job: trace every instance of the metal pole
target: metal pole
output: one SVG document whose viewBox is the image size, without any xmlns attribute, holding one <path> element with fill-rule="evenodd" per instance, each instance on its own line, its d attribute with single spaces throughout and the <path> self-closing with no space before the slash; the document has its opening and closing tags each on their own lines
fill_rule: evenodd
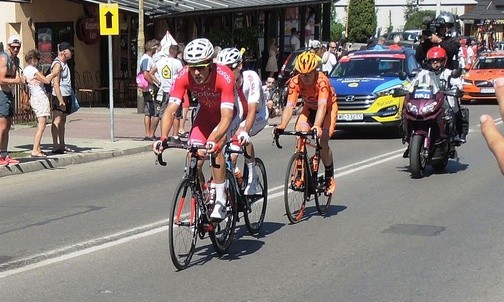
<svg viewBox="0 0 504 302">
<path fill-rule="evenodd" d="M 108 37 L 108 45 L 109 51 L 108 49 L 109 69 L 109 96 L 110 118 L 110 138 L 113 143 L 114 141 L 114 109 L 113 88 L 113 79 L 112 48 L 112 37 L 110 34 Z"/>
<path fill-rule="evenodd" d="M 139 0 L 138 19 L 138 28 L 137 51 L 137 65 L 138 65 L 142 56 L 144 52 L 145 39 L 144 32 L 144 0 Z M 144 101 L 143 96 L 141 91 L 137 89 L 137 111 L 138 113 L 142 113 L 144 108 Z"/>
<path fill-rule="evenodd" d="M 108 34 L 108 59 L 109 65 L 108 63 L 109 77 L 109 97 L 110 119 L 110 138 L 111 142 L 114 142 L 114 110 L 113 89 L 113 79 L 112 48 L 112 36 Z M 108 0 L 109 5 L 111 2 L 111 0 Z"/>
</svg>

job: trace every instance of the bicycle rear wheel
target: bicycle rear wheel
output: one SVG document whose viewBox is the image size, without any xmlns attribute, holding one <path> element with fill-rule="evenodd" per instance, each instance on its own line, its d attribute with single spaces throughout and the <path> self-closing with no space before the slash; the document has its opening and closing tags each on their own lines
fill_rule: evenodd
<svg viewBox="0 0 504 302">
<path fill-rule="evenodd" d="M 294 224 L 298 222 L 302 219 L 304 213 L 306 201 L 308 194 L 308 164 L 304 154 L 299 152 L 292 155 L 289 161 L 285 179 L 284 196 L 285 207 L 287 216 L 290 222 Z"/>
<path fill-rule="evenodd" d="M 173 201 L 170 215 L 169 228 L 169 239 L 170 255 L 173 263 L 177 269 L 182 270 L 186 268 L 189 264 L 193 255 L 197 239 L 197 234 L 199 219 L 197 216 L 198 213 L 196 200 L 197 196 L 191 187 L 191 183 L 189 179 L 185 178 L 178 185 Z"/>
<path fill-rule="evenodd" d="M 267 178 L 266 171 L 264 164 L 261 159 L 257 158 L 255 160 L 255 167 L 257 174 L 259 178 L 257 190 L 257 194 L 250 196 L 245 196 L 246 205 L 244 208 L 244 213 L 245 223 L 248 230 L 253 235 L 258 233 L 263 223 L 266 211 L 267 204 L 268 188 Z M 247 180 L 248 178 L 248 169 L 244 167 L 244 179 Z"/>
<path fill-rule="evenodd" d="M 226 191 L 227 197 L 226 206 L 227 210 L 226 217 L 216 225 L 214 223 L 214 230 L 210 231 L 209 235 L 215 250 L 220 255 L 226 254 L 231 245 L 234 238 L 236 222 L 237 222 L 238 214 L 237 200 L 236 185 L 234 176 L 231 172 L 226 170 Z"/>
</svg>

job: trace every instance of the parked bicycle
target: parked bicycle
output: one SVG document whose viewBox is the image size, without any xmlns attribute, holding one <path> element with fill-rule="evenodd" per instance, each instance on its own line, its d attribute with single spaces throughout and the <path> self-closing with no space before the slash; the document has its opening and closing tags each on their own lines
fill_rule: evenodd
<svg viewBox="0 0 504 302">
<path fill-rule="evenodd" d="M 229 141 L 226 145 L 224 152 L 226 164 L 226 179 L 232 179 L 230 185 L 234 185 L 237 196 L 238 211 L 243 212 L 246 228 L 253 235 L 258 233 L 264 221 L 267 204 L 268 190 L 266 168 L 261 158 L 255 157 L 255 166 L 256 172 L 259 178 L 258 185 L 257 194 L 253 195 L 244 195 L 244 191 L 246 186 L 246 181 L 248 178 L 248 169 L 245 162 L 243 164 L 243 176 L 237 176 L 234 172 L 234 166 L 231 157 L 232 154 L 242 154 L 246 157 L 249 158 L 245 148 L 243 147 L 238 150 L 234 150 L 230 147 L 233 141 Z"/>
<path fill-rule="evenodd" d="M 200 173 L 197 163 L 198 159 L 204 159 L 198 154 L 199 150 L 206 149 L 206 147 L 198 145 L 174 144 L 165 142 L 162 148 L 180 148 L 188 150 L 186 159 L 185 174 L 176 189 L 170 213 L 169 228 L 169 243 L 171 259 L 176 268 L 180 270 L 187 268 L 193 256 L 198 236 L 202 239 L 208 234 L 216 251 L 220 255 L 226 254 L 233 241 L 238 214 L 237 196 L 234 174 L 226 172 L 226 216 L 221 222 L 215 222 L 210 219 L 212 207 L 210 203 L 210 195 L 201 182 L 199 177 Z M 159 164 L 166 166 L 161 153 L 157 156 Z M 211 178 L 206 182 L 206 188 L 210 187 Z M 210 157 L 213 165 L 214 158 Z"/>
<path fill-rule="evenodd" d="M 305 210 L 306 202 L 311 200 L 312 195 L 317 209 L 320 215 L 325 215 L 329 209 L 332 197 L 332 193 L 326 193 L 324 174 L 319 174 L 319 169 L 320 153 L 321 147 L 317 138 L 315 130 L 311 131 L 287 131 L 279 129 L 274 129 L 274 140 L 277 147 L 281 149 L 282 147 L 279 143 L 279 135 L 292 135 L 297 136 L 297 147 L 295 152 L 289 160 L 285 178 L 284 195 L 284 201 L 287 216 L 290 222 L 294 224 L 298 222 L 303 218 Z M 307 151 L 308 147 L 314 148 L 314 153 L 310 157 Z"/>
</svg>

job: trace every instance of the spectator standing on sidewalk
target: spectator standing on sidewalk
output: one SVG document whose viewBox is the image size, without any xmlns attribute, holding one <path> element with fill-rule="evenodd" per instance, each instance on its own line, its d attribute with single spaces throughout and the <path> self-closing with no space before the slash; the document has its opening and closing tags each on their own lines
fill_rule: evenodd
<svg viewBox="0 0 504 302">
<path fill-rule="evenodd" d="M 291 50 L 292 52 L 297 50 L 300 49 L 300 40 L 298 34 L 297 28 L 293 27 L 291 30 L 290 42 Z"/>
<path fill-rule="evenodd" d="M 30 105 L 37 118 L 37 129 L 34 138 L 33 147 L 31 153 L 31 157 L 38 158 L 44 158 L 47 156 L 41 149 L 41 140 L 46 127 L 47 118 L 50 117 L 50 109 L 51 109 L 48 96 L 45 91 L 44 84 L 50 84 L 52 79 L 57 75 L 53 72 L 45 77 L 37 68 L 42 54 L 37 49 L 32 49 L 26 54 L 25 59 L 27 65 L 22 72 L 26 79 L 30 94 Z"/>
<path fill-rule="evenodd" d="M 58 45 L 58 56 L 53 61 L 51 65 L 51 72 L 56 74 L 52 81 L 52 108 L 53 118 L 51 128 L 53 143 L 52 153 L 57 154 L 62 154 L 75 151 L 65 146 L 65 130 L 67 117 L 71 112 L 72 101 L 71 100 L 73 89 L 71 85 L 71 74 L 67 62 L 72 58 L 74 49 L 68 42 L 63 42 Z"/>
<path fill-rule="evenodd" d="M 328 74 L 337 63 L 336 50 L 337 47 L 336 42 L 333 41 L 328 44 L 328 48 L 324 53 L 322 57 L 322 71 Z"/>
<path fill-rule="evenodd" d="M 187 115 L 189 110 L 190 104 L 190 95 L 187 90 L 186 92 L 183 99 L 182 108 L 182 118 L 179 127 L 179 136 L 185 138 L 189 137 L 185 129 L 185 124 L 187 120 Z M 176 58 L 180 60 L 182 66 L 185 66 L 185 62 L 183 59 L 183 52 L 185 47 L 185 43 L 178 43 L 178 53 L 176 57 Z"/>
<path fill-rule="evenodd" d="M 157 40 L 153 39 L 146 42 L 145 47 L 145 52 L 141 58 L 140 63 L 138 68 L 138 72 L 142 72 L 145 79 L 149 84 L 149 86 L 146 91 L 143 91 L 143 95 L 145 104 L 144 111 L 144 123 L 145 133 L 144 140 L 155 140 L 154 131 L 152 127 L 152 121 L 155 115 L 154 96 L 155 89 L 154 78 L 150 73 L 150 71 L 154 65 L 154 62 L 152 58 L 154 54 L 157 50 L 159 43 Z"/>
<path fill-rule="evenodd" d="M 266 72 L 268 72 L 269 77 L 274 77 L 275 73 L 279 72 L 278 71 L 278 67 L 277 56 L 279 53 L 276 43 L 276 39 L 274 38 L 270 38 L 268 42 L 268 46 L 267 50 L 269 55 L 265 69 Z"/>
<path fill-rule="evenodd" d="M 11 90 L 14 84 L 24 84 L 24 78 L 19 71 L 19 60 L 18 56 L 21 45 L 21 41 L 20 37 L 14 35 L 9 37 L 7 44 L 8 46 L 7 52 L 0 52 L 0 84 L 1 88 L 0 97 L 0 166 L 5 166 L 11 164 L 17 164 L 20 162 L 8 156 L 8 149 L 9 133 L 12 123 L 12 119 L 14 115 L 14 97 Z"/>
<path fill-rule="evenodd" d="M 181 61 L 177 59 L 178 49 L 178 45 L 171 45 L 163 49 L 163 55 L 155 64 L 150 73 L 159 89 L 156 98 L 156 117 L 154 118 L 152 127 L 155 131 L 161 116 L 162 117 L 167 106 L 170 95 L 171 88 L 178 74 L 183 68 Z M 179 132 L 180 120 L 182 117 L 182 107 L 179 107 L 175 114 L 175 119 L 172 128 L 172 136 L 167 140 L 177 143 L 181 142 L 178 136 Z"/>
</svg>

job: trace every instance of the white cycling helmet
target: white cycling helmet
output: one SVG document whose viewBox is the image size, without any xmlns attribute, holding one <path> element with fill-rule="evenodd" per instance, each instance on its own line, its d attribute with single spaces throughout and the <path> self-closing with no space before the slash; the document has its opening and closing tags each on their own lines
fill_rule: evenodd
<svg viewBox="0 0 504 302">
<path fill-rule="evenodd" d="M 210 61 L 213 57 L 214 52 L 214 48 L 212 44 L 208 39 L 204 38 L 199 38 L 193 40 L 186 45 L 184 49 L 183 58 L 186 63 L 190 64 L 194 64 L 203 63 L 207 61 Z"/>
<path fill-rule="evenodd" d="M 317 40 L 309 40 L 309 47 L 315 49 L 321 48 L 322 46 L 321 42 Z"/>
<path fill-rule="evenodd" d="M 240 51 L 236 48 L 225 48 L 220 51 L 217 56 L 217 63 L 223 64 L 229 66 L 234 69 L 241 61 L 242 63 L 242 55 Z"/>
</svg>

